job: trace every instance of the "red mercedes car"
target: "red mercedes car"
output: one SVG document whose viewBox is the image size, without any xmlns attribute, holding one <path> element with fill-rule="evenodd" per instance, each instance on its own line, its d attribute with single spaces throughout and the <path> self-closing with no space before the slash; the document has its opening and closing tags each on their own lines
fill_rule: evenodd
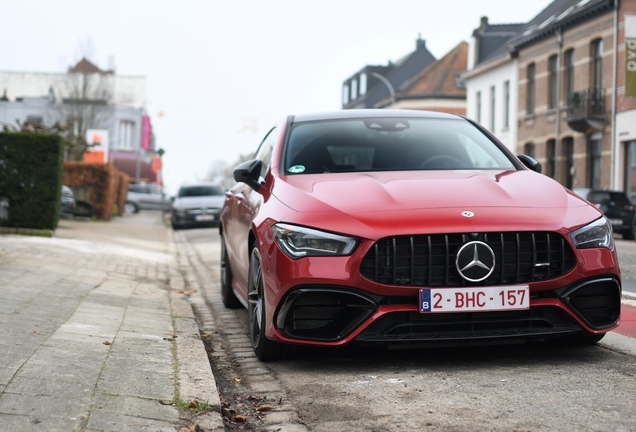
<svg viewBox="0 0 636 432">
<path fill-rule="evenodd" d="M 395 344 L 471 340 L 489 343 L 533 338 L 593 344 L 619 324 L 621 279 L 610 223 L 597 208 L 542 174 L 539 162 L 525 155 L 514 156 L 484 128 L 468 119 L 456 115 L 396 110 L 350 110 L 330 113 L 290 116 L 268 132 L 251 160 L 242 164 L 233 172 L 237 183 L 227 194 L 220 215 L 222 294 L 225 306 L 248 308 L 250 340 L 258 357 L 263 360 L 285 357 L 291 344 L 339 346 L 351 343 Z"/>
</svg>

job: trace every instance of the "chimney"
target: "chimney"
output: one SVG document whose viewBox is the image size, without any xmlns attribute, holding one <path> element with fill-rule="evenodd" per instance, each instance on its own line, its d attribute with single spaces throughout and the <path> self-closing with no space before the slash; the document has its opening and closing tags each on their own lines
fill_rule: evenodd
<svg viewBox="0 0 636 432">
<path fill-rule="evenodd" d="M 418 34 L 418 38 L 416 41 L 416 50 L 425 49 L 426 47 L 426 43 L 424 39 L 421 39 L 421 34 L 422 33 Z"/>
</svg>

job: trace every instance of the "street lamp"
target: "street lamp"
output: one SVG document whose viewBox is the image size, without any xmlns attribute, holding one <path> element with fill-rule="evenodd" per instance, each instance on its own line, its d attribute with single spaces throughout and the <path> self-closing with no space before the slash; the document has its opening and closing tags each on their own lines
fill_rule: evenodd
<svg viewBox="0 0 636 432">
<path fill-rule="evenodd" d="M 377 78 L 384 83 L 387 87 L 390 93 L 391 101 L 391 108 L 395 108 L 396 99 L 395 98 L 395 92 L 393 87 L 389 80 L 382 75 L 376 72 L 371 72 L 371 75 Z"/>
</svg>

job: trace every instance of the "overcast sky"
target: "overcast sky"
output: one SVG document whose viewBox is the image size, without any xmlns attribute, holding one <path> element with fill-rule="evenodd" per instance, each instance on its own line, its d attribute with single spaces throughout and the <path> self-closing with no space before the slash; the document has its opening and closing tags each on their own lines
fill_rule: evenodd
<svg viewBox="0 0 636 432">
<path fill-rule="evenodd" d="M 0 70 L 17 71 L 62 72 L 76 59 L 79 46 L 89 39 L 94 47 L 93 59 L 101 68 L 108 68 L 108 57 L 113 57 L 118 75 L 142 75 L 147 77 L 147 110 L 151 116 L 158 146 L 164 149 L 164 182 L 173 193 L 181 183 L 203 179 L 214 161 L 220 159 L 233 163 L 239 155 L 253 152 L 267 129 L 285 115 L 340 109 L 342 81 L 368 64 L 387 64 L 413 51 L 419 33 L 435 57 L 440 58 L 463 40 L 467 42 L 482 16 L 487 15 L 491 24 L 528 21 L 549 4 L 551 0 L 320 0 L 265 0 L 181 1 L 133 0 L 120 1 L 66 0 L 3 0 L 0 10 Z"/>
</svg>

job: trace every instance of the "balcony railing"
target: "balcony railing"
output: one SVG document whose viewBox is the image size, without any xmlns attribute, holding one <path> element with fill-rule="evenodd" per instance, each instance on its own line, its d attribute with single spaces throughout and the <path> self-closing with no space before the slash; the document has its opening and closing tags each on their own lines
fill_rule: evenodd
<svg viewBox="0 0 636 432">
<path fill-rule="evenodd" d="M 568 93 L 567 96 L 567 113 L 566 120 L 571 128 L 577 131 L 586 133 L 595 130 L 602 130 L 606 122 L 605 95 L 605 89 L 589 89 Z"/>
</svg>

